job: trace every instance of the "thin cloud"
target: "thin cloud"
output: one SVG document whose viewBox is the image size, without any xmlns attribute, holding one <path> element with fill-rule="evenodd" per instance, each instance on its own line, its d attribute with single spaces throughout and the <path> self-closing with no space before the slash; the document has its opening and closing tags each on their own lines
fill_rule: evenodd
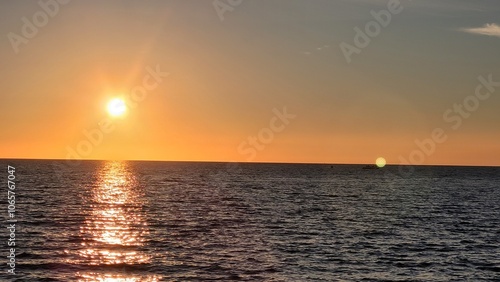
<svg viewBox="0 0 500 282">
<path fill-rule="evenodd" d="M 500 37 L 500 26 L 495 23 L 489 23 L 491 24 L 486 24 L 482 27 L 472 28 L 464 28 L 460 30 L 462 31 L 475 34 L 477 34 L 491 36 Z"/>
</svg>

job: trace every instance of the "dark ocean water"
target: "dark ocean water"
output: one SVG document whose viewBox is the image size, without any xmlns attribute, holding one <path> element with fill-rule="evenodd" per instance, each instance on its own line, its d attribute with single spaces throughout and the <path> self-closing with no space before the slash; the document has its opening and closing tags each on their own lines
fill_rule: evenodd
<svg viewBox="0 0 500 282">
<path fill-rule="evenodd" d="M 405 168 L 402 175 L 395 166 L 377 170 L 363 170 L 362 166 L 344 165 L 240 164 L 231 166 L 221 163 L 128 162 L 87 161 L 71 166 L 59 161 L 1 160 L 3 216 L 7 220 L 7 164 L 15 167 L 16 275 L 8 275 L 8 231 L 5 227 L 1 233 L 3 261 L 0 281 L 339 281 L 500 281 L 500 168 L 448 167 L 419 167 L 410 172 Z"/>
</svg>

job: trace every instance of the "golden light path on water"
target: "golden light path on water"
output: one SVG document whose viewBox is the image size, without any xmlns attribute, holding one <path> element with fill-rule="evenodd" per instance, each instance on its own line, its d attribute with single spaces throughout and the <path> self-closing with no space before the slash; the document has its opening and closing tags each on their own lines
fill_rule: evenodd
<svg viewBox="0 0 500 282">
<path fill-rule="evenodd" d="M 81 272 L 76 273 L 80 281 L 104 281 L 108 282 L 131 281 L 159 281 L 160 276 L 143 276 L 125 273 L 125 268 L 131 265 L 135 266 L 150 263 L 151 258 L 139 249 L 144 243 L 145 237 L 148 233 L 148 227 L 142 213 L 143 198 L 142 193 L 138 188 L 138 181 L 125 162 L 106 162 L 98 173 L 97 183 L 92 187 L 89 213 L 80 231 L 83 241 L 78 252 L 79 259 L 78 264 L 98 267 L 105 265 L 118 267 L 111 272 L 107 273 L 99 271 Z M 120 265 L 125 267 L 120 270 Z"/>
</svg>

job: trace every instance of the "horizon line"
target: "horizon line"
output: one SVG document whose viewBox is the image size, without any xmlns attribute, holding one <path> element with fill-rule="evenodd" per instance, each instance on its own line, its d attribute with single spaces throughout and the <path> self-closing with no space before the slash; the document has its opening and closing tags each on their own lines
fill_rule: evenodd
<svg viewBox="0 0 500 282">
<path fill-rule="evenodd" d="M 71 159 L 49 158 L 6 158 L 0 157 L 0 160 L 15 160 L 56 161 L 108 161 L 141 162 L 176 162 L 199 163 L 229 163 L 252 164 L 286 164 L 309 165 L 372 165 L 375 163 L 337 163 L 315 162 L 291 162 L 269 161 L 250 162 L 246 161 L 228 161 L 206 160 L 166 160 L 144 159 L 76 159 Z M 402 164 L 388 163 L 384 166 L 438 166 L 461 167 L 500 167 L 500 165 L 483 165 L 461 164 Z"/>
</svg>

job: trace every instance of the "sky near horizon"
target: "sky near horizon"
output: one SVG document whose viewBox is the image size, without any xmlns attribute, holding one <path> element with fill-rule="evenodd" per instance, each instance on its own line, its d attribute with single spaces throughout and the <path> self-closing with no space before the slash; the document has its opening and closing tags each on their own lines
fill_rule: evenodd
<svg viewBox="0 0 500 282">
<path fill-rule="evenodd" d="M 397 5 L 396 0 L 329 0 L 157 1 L 68 1 L 42 0 L 52 14 L 34 32 L 24 25 L 43 22 L 43 8 L 38 1 L 1 1 L 0 7 L 0 115 L 3 122 L 0 132 L 0 158 L 61 158 L 281 162 L 355 163 L 373 163 L 377 157 L 384 157 L 388 163 L 479 165 L 500 165 L 500 2 L 491 0 L 467 1 L 435 1 L 425 0 L 401 1 L 397 13 L 390 12 L 388 5 Z M 127 113 L 121 118 L 110 117 L 106 111 L 107 101 L 118 96 L 127 102 Z M 390 20 L 370 37 L 365 28 L 381 10 L 389 11 Z M 356 45 L 362 36 L 369 39 L 366 46 Z M 357 51 L 346 57 L 345 48 Z M 364 33 L 360 38 L 355 27 Z"/>
</svg>

